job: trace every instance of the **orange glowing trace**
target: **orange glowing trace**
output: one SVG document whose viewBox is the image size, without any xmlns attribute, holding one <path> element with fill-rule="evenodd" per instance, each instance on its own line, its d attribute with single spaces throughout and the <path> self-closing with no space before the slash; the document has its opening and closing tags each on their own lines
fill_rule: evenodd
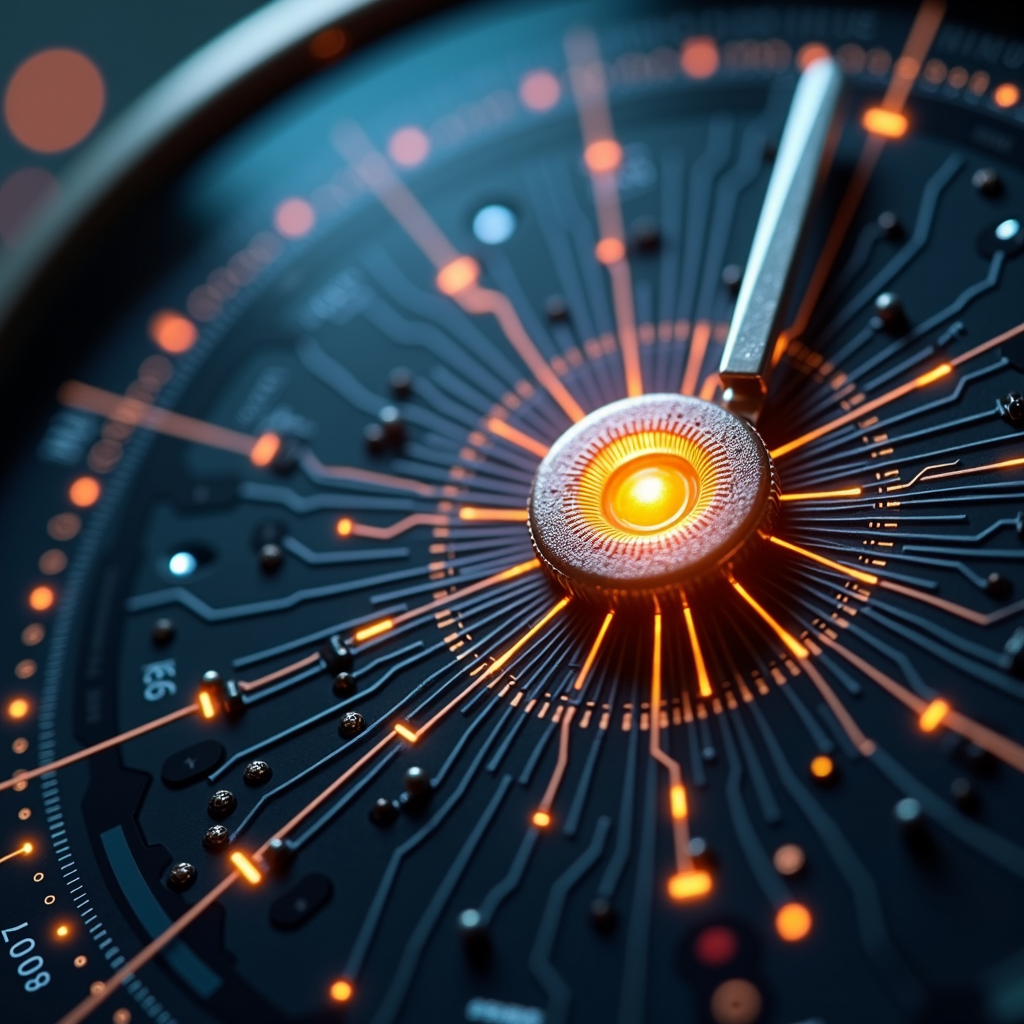
<svg viewBox="0 0 1024 1024">
<path fill-rule="evenodd" d="M 689 637 L 697 674 L 699 692 L 702 697 L 707 698 L 713 696 L 710 681 L 696 632 L 695 622 L 689 605 L 684 602 L 683 611 Z"/>
<path fill-rule="evenodd" d="M 903 137 L 907 132 L 909 125 L 907 117 L 902 113 L 880 107 L 872 107 L 865 111 L 862 118 L 862 126 L 870 134 L 890 139 L 897 139 Z"/>
<path fill-rule="evenodd" d="M 731 584 L 736 591 L 754 610 L 777 635 L 787 648 L 799 659 L 809 659 L 809 652 L 806 647 L 788 632 L 734 579 Z"/>
<path fill-rule="evenodd" d="M 685 787 L 681 784 L 673 784 L 670 789 L 670 807 L 671 815 L 674 820 L 685 820 L 688 815 L 688 805 Z"/>
<path fill-rule="evenodd" d="M 690 869 L 677 872 L 671 876 L 668 882 L 668 894 L 674 901 L 683 901 L 700 897 L 709 893 L 712 889 L 712 879 L 708 872 L 697 869 Z"/>
<path fill-rule="evenodd" d="M 215 717 L 216 709 L 210 693 L 205 690 L 200 690 L 198 694 L 198 701 L 202 717 L 206 719 L 211 719 Z"/>
<path fill-rule="evenodd" d="M 551 823 L 551 816 L 547 811 L 538 810 L 533 814 L 532 819 L 533 825 L 539 828 L 547 828 Z"/>
<path fill-rule="evenodd" d="M 262 880 L 262 874 L 252 861 L 241 851 L 236 850 L 231 854 L 229 859 L 241 876 L 252 885 L 258 885 Z"/>
<path fill-rule="evenodd" d="M 944 699 L 938 698 L 929 703 L 922 712 L 919 719 L 919 725 L 922 731 L 928 733 L 935 731 L 948 715 L 951 709 L 949 704 Z"/>
<path fill-rule="evenodd" d="M 410 743 L 414 744 L 417 739 L 417 735 L 414 730 L 404 723 L 398 721 L 393 728 L 395 733 Z"/>
<path fill-rule="evenodd" d="M 336 1002 L 343 1003 L 350 1001 L 354 993 L 353 985 L 346 980 L 341 979 L 332 983 L 330 987 L 330 998 Z"/>
<path fill-rule="evenodd" d="M 264 468 L 269 466 L 281 448 L 281 439 L 276 433 L 268 432 L 257 438 L 253 445 L 250 455 L 250 461 L 256 468 Z"/>
<path fill-rule="evenodd" d="M 480 268 L 476 260 L 469 256 L 459 256 L 442 267 L 437 274 L 436 283 L 439 291 L 448 296 L 454 296 L 475 285 L 479 278 Z"/>
<path fill-rule="evenodd" d="M 31 708 L 27 700 L 23 698 L 14 698 L 8 705 L 7 711 L 9 718 L 17 720 L 25 718 Z"/>
<path fill-rule="evenodd" d="M 390 630 L 394 624 L 393 620 L 389 618 L 370 625 L 356 631 L 353 638 L 358 642 L 362 642 L 384 633 Z"/>
<path fill-rule="evenodd" d="M 874 584 L 878 582 L 878 577 L 872 574 L 861 571 L 824 557 L 808 550 L 775 537 L 770 537 L 772 542 L 786 549 L 801 555 L 806 558 L 847 575 L 863 583 Z"/>
<path fill-rule="evenodd" d="M 777 911 L 775 922 L 776 931 L 783 940 L 789 942 L 800 941 L 810 933 L 812 925 L 812 918 L 809 910 L 800 903 L 792 902 L 784 905 Z"/>
<path fill-rule="evenodd" d="M 835 498 L 856 497 L 862 495 L 862 488 L 858 487 L 829 491 L 785 493 L 781 494 L 781 501 L 799 501 L 822 500 Z"/>
<path fill-rule="evenodd" d="M 101 485 L 94 477 L 84 476 L 73 481 L 69 488 L 68 495 L 72 504 L 80 508 L 92 507 L 98 500 L 102 491 Z"/>
</svg>

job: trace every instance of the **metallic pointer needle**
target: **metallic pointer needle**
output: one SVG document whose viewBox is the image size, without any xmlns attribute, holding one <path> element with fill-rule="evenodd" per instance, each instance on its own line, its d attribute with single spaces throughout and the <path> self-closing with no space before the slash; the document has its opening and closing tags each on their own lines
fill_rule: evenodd
<svg viewBox="0 0 1024 1024">
<path fill-rule="evenodd" d="M 834 146 L 832 127 L 842 91 L 842 75 L 833 59 L 823 58 L 812 63 L 801 75 L 789 111 L 756 230 L 720 366 L 724 402 L 731 411 L 755 424 L 764 402 L 779 323 L 814 194 L 827 169 Z"/>
</svg>

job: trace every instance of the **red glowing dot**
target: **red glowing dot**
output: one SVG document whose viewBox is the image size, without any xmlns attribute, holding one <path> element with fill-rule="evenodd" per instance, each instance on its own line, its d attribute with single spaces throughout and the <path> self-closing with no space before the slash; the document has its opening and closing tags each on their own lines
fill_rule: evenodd
<svg viewBox="0 0 1024 1024">
<path fill-rule="evenodd" d="M 68 494 L 70 502 L 80 508 L 90 507 L 97 502 L 101 494 L 101 485 L 94 477 L 84 476 L 73 481 L 69 488 Z"/>
<path fill-rule="evenodd" d="M 393 161 L 403 167 L 411 167 L 421 164 L 428 156 L 430 149 L 430 143 L 428 137 L 420 128 L 413 126 L 407 126 L 394 131 L 388 143 L 388 153 Z"/>
<path fill-rule="evenodd" d="M 708 78 L 715 74 L 719 66 L 720 60 L 717 43 L 712 37 L 704 36 L 697 36 L 685 40 L 680 51 L 680 65 L 683 72 L 692 78 L 699 79 Z"/>
<path fill-rule="evenodd" d="M 312 207 L 306 200 L 297 197 L 293 197 L 284 200 L 276 207 L 273 219 L 275 228 L 283 237 L 292 239 L 302 237 L 309 233 L 315 225 L 316 219 L 315 213 Z"/>
<path fill-rule="evenodd" d="M 611 139 L 600 139 L 591 143 L 585 148 L 583 156 L 587 169 L 593 173 L 606 173 L 616 170 L 622 162 L 623 152 L 619 143 Z"/>
<path fill-rule="evenodd" d="M 1016 105 L 1020 99 L 1020 89 L 1016 84 L 1007 82 L 997 86 L 993 93 L 993 99 L 996 105 L 1003 109 L 1008 109 Z"/>
<path fill-rule="evenodd" d="M 552 109 L 559 101 L 561 94 L 561 87 L 557 78 L 551 71 L 544 69 L 537 69 L 526 74 L 521 78 L 519 86 L 519 96 L 522 103 L 527 109 L 537 112 L 542 112 Z"/>
<path fill-rule="evenodd" d="M 55 592 L 51 587 L 43 585 L 35 587 L 29 594 L 29 605 L 34 611 L 41 612 L 49 610 L 54 605 L 56 598 Z"/>
<path fill-rule="evenodd" d="M 55 153 L 71 148 L 85 139 L 95 127 L 102 113 L 105 101 L 105 89 L 103 79 L 97 66 L 83 54 L 71 49 L 56 48 L 42 51 L 26 59 L 15 71 L 8 84 L 4 99 L 4 113 L 8 127 L 15 139 L 29 149 L 43 153 Z"/>
<path fill-rule="evenodd" d="M 726 965 L 734 959 L 739 949 L 739 938 L 732 929 L 725 926 L 712 926 L 701 931 L 694 942 L 694 954 L 696 958 L 702 965 L 710 967 L 720 967 Z"/>
<path fill-rule="evenodd" d="M 176 355 L 186 352 L 195 344 L 198 334 L 196 327 L 188 318 L 172 310 L 160 310 L 152 316 L 148 325 L 149 336 L 158 347 L 169 354 Z"/>
<path fill-rule="evenodd" d="M 609 237 L 600 240 L 595 247 L 595 255 L 598 261 L 605 265 L 610 265 L 621 261 L 625 256 L 625 247 L 622 241 L 616 238 Z"/>
</svg>

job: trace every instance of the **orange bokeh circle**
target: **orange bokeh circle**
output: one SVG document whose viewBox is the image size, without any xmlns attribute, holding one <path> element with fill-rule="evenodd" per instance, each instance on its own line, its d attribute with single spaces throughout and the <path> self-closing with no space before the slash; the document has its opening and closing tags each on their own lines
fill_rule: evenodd
<svg viewBox="0 0 1024 1024">
<path fill-rule="evenodd" d="M 57 153 L 77 145 L 91 133 L 101 117 L 105 102 L 104 79 L 95 63 L 79 51 L 63 48 L 42 50 L 28 58 L 16 69 L 7 86 L 4 98 L 4 114 L 7 125 L 15 139 L 29 149 L 42 153 Z"/>
</svg>

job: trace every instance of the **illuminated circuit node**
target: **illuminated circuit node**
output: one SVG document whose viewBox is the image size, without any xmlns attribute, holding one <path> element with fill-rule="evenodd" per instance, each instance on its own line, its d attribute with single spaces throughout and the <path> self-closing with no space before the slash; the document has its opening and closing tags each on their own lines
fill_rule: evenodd
<svg viewBox="0 0 1024 1024">
<path fill-rule="evenodd" d="M 649 604 L 662 593 L 677 592 L 715 575 L 741 560 L 769 536 L 779 506 L 779 487 L 770 457 L 756 432 L 734 414 L 700 399 L 664 393 L 627 399 L 603 407 L 573 426 L 553 445 L 537 471 L 529 501 L 529 523 L 534 546 L 544 567 L 569 592 L 604 605 Z"/>
</svg>

